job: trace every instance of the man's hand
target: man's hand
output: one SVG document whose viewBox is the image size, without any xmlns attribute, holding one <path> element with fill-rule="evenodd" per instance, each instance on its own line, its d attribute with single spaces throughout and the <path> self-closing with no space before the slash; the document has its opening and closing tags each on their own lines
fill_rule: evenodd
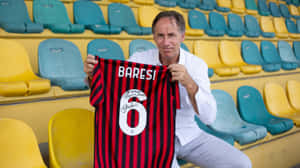
<svg viewBox="0 0 300 168">
<path fill-rule="evenodd" d="M 84 63 L 84 71 L 88 76 L 90 79 L 93 77 L 93 70 L 94 66 L 99 62 L 96 60 L 96 57 L 92 55 L 88 55 Z"/>
</svg>

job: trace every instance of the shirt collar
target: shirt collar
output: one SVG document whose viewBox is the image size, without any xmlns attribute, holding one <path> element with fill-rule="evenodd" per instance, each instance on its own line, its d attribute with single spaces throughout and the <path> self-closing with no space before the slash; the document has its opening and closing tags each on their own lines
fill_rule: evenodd
<svg viewBox="0 0 300 168">
<path fill-rule="evenodd" d="M 185 63 L 185 53 L 183 52 L 185 52 L 181 47 L 180 50 L 179 60 L 178 64 L 180 64 L 184 65 Z M 162 65 L 159 59 L 159 50 L 156 50 L 158 51 L 154 53 L 154 55 L 156 62 L 155 60 L 156 64 L 157 65 Z"/>
</svg>

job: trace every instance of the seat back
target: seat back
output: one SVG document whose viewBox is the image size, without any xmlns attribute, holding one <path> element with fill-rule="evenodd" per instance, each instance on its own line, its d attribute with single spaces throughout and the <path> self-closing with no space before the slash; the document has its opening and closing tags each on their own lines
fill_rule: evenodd
<svg viewBox="0 0 300 168">
<path fill-rule="evenodd" d="M 297 60 L 290 45 L 290 44 L 285 41 L 278 41 L 277 47 L 278 47 L 279 54 L 281 58 L 281 60 L 285 62 L 289 62 L 296 63 L 297 61 Z"/>
<path fill-rule="evenodd" d="M 266 16 L 270 15 L 270 12 L 268 7 L 267 2 L 266 0 L 257 0 L 258 6 L 258 10 L 260 15 Z"/>
<path fill-rule="evenodd" d="M 125 58 L 122 50 L 118 44 L 117 43 L 110 40 L 104 39 L 95 39 L 88 43 L 87 50 L 88 54 L 94 55 L 98 56 L 102 58 L 109 59 L 121 60 L 125 60 Z"/>
<path fill-rule="evenodd" d="M 0 25 L 4 23 L 31 23 L 31 21 L 28 14 L 27 7 L 24 2 L 25 1 L 19 0 L 8 0 L 10 1 L 4 0 L 0 0 Z"/>
<path fill-rule="evenodd" d="M 291 15 L 298 16 L 299 16 L 299 12 L 297 7 L 293 5 L 289 5 L 289 10 L 291 14 Z"/>
<path fill-rule="evenodd" d="M 244 40 L 241 45 L 242 51 L 242 56 L 244 61 L 249 64 L 263 65 L 264 64 L 264 60 L 262 58 L 259 50 L 257 46 L 254 42 L 248 40 Z"/>
<path fill-rule="evenodd" d="M 254 16 L 249 15 L 245 15 L 244 17 L 245 27 L 248 32 L 260 34 L 261 28 L 260 30 L 259 24 L 257 20 Z"/>
<path fill-rule="evenodd" d="M 79 24 L 88 25 L 93 25 L 97 24 L 102 25 L 106 25 L 106 23 L 104 19 L 103 14 L 100 7 L 95 3 L 90 1 L 77 1 L 73 3 L 74 17 L 74 22 Z"/>
<path fill-rule="evenodd" d="M 49 153 L 50 167 L 93 167 L 94 160 L 94 113 L 90 111 L 83 109 L 67 109 L 57 113 L 51 118 L 48 126 L 49 146 Z"/>
<path fill-rule="evenodd" d="M 180 45 L 180 47 L 186 51 L 190 52 L 188 48 L 185 43 L 182 42 Z"/>
<path fill-rule="evenodd" d="M 147 50 L 156 48 L 156 46 L 151 42 L 146 40 L 140 39 L 135 39 L 137 40 L 132 40 L 129 45 L 129 56 L 133 55 L 136 52 L 140 52 L 147 51 Z"/>
<path fill-rule="evenodd" d="M 298 111 L 300 111 L 300 82 L 295 80 L 288 80 L 286 86 L 287 93 L 288 97 L 288 99 L 292 107 Z"/>
<path fill-rule="evenodd" d="M 261 50 L 262 56 L 265 62 L 268 63 L 273 63 L 277 64 L 282 62 L 277 50 L 275 46 L 272 42 L 268 41 L 262 41 L 260 47 L 261 45 Z"/>
<path fill-rule="evenodd" d="M 257 11 L 258 9 L 257 10 L 257 5 L 255 1 L 256 0 L 245 0 L 245 4 L 247 9 L 252 10 L 253 10 Z"/>
<path fill-rule="evenodd" d="M 218 47 L 218 43 L 217 42 L 209 41 L 201 41 L 199 40 L 194 42 L 194 54 L 205 61 L 207 63 L 208 67 L 212 68 L 216 68 L 224 66 L 221 61 L 219 57 Z"/>
<path fill-rule="evenodd" d="M 227 27 L 225 20 L 223 16 L 223 15 L 220 14 L 216 12 L 210 12 L 209 15 L 209 23 L 210 27 L 214 30 L 222 31 L 226 31 Z"/>
<path fill-rule="evenodd" d="M 197 10 L 190 10 L 188 13 L 188 22 L 191 28 L 198 29 L 202 29 L 204 30 L 208 28 L 208 24 L 205 14 Z"/>
<path fill-rule="evenodd" d="M 238 32 L 241 32 L 243 35 L 244 29 L 244 25 L 242 20 L 240 16 L 236 14 L 231 13 L 227 15 L 228 19 L 228 29 L 231 30 Z"/>
<path fill-rule="evenodd" d="M 279 8 L 281 13 L 283 17 L 288 18 L 292 17 L 291 16 L 291 15 L 288 8 L 285 4 L 279 4 Z"/>
<path fill-rule="evenodd" d="M 152 23 L 154 19 L 158 14 L 161 11 L 153 6 L 142 6 L 138 8 L 138 19 L 139 25 L 143 26 L 144 27 L 152 27 Z"/>
<path fill-rule="evenodd" d="M 272 2 L 269 2 L 269 8 L 271 12 L 272 16 L 277 17 L 281 17 L 281 14 L 279 8 L 276 3 Z"/>
<path fill-rule="evenodd" d="M 220 44 L 219 49 L 222 62 L 227 65 L 232 66 L 241 66 L 246 65 L 244 61 L 242 60 L 240 46 L 234 42 L 230 41 L 221 41 Z"/>
<path fill-rule="evenodd" d="M 264 32 L 270 32 L 275 33 L 274 25 L 273 24 L 272 17 L 269 17 L 261 16 L 260 21 L 261 30 Z"/>
<path fill-rule="evenodd" d="M 229 8 L 233 7 L 232 6 L 231 0 L 217 0 L 217 3 L 219 7 Z"/>
<path fill-rule="evenodd" d="M 245 9 L 245 0 L 232 0 L 232 7 L 236 9 L 244 11 Z"/>
<path fill-rule="evenodd" d="M 39 150 L 38 143 L 34 132 L 28 125 L 21 121 L 13 119 L 1 118 L 0 121 L 0 132 L 1 136 L 0 141 L 0 167 L 3 168 L 34 168 L 47 168 L 43 161 L 41 154 Z"/>
<path fill-rule="evenodd" d="M 284 18 L 273 18 L 274 24 L 274 26 L 276 33 L 281 33 L 288 34 L 288 31 L 285 23 Z"/>
<path fill-rule="evenodd" d="M 215 9 L 216 5 L 216 0 L 202 0 L 200 3 L 199 8 L 205 10 L 211 10 Z"/>
<path fill-rule="evenodd" d="M 108 7 L 108 16 L 109 24 L 114 26 L 127 27 L 134 26 L 138 26 L 137 22 L 136 21 L 135 17 L 131 9 L 131 8 L 126 5 L 117 3 L 110 3 Z"/>
<path fill-rule="evenodd" d="M 293 33 L 299 33 L 297 29 L 297 27 L 294 21 L 290 19 L 286 19 L 285 22 L 288 32 Z"/>
<path fill-rule="evenodd" d="M 296 59 L 299 60 L 300 60 L 300 41 L 294 41 L 293 44 L 293 48 L 295 55 Z"/>
</svg>

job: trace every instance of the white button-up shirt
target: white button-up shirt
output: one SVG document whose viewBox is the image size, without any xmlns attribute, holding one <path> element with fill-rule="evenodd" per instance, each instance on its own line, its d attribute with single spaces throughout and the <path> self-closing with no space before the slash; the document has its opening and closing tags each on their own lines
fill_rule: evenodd
<svg viewBox="0 0 300 168">
<path fill-rule="evenodd" d="M 207 65 L 203 60 L 184 50 L 180 49 L 179 63 L 185 66 L 188 72 L 192 78 L 198 86 L 198 90 L 195 96 L 196 101 L 199 114 L 198 116 L 202 122 L 208 125 L 212 123 L 216 117 L 216 103 L 210 89 L 210 82 L 208 76 L 208 69 Z M 185 88 L 179 83 L 180 101 L 180 109 L 177 109 L 176 114 L 176 135 L 179 139 L 181 145 L 185 145 L 198 136 L 203 132 L 197 125 L 194 119 L 196 113 L 191 103 L 187 92 Z M 128 61 L 146 64 L 161 65 L 159 58 L 159 53 L 158 49 L 152 49 L 146 51 L 134 53 L 128 60 Z"/>
</svg>

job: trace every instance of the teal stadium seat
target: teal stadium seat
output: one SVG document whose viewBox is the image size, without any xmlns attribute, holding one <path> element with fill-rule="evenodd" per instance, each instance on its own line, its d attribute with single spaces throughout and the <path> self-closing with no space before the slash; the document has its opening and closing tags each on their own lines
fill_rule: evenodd
<svg viewBox="0 0 300 168">
<path fill-rule="evenodd" d="M 272 72 L 279 71 L 281 67 L 280 64 L 278 64 L 266 63 L 263 59 L 259 50 L 257 46 L 254 42 L 246 40 L 244 40 L 241 47 L 242 49 L 242 56 L 245 62 L 249 64 L 252 64 L 261 65 L 264 71 L 268 72 Z"/>
<path fill-rule="evenodd" d="M 157 47 L 151 42 L 146 40 L 140 39 L 135 39 L 137 40 L 132 40 L 129 45 L 129 56 L 133 55 L 136 52 L 141 52 L 146 51 L 151 49 L 155 49 Z"/>
<path fill-rule="evenodd" d="M 51 84 L 59 86 L 65 90 L 84 90 L 89 88 L 84 81 L 86 75 L 83 70 L 83 63 L 81 55 L 79 49 L 71 42 L 66 40 L 60 39 L 48 39 L 41 42 L 38 48 L 38 54 L 39 72 L 41 76 L 50 80 Z"/>
<path fill-rule="evenodd" d="M 272 43 L 269 41 L 262 41 L 260 47 L 261 45 L 261 50 L 262 56 L 265 62 L 269 64 L 278 64 L 280 65 L 282 69 L 287 70 L 293 70 L 297 68 L 297 64 L 293 63 L 284 62 L 282 61 L 276 48 L 273 43 Z"/>
<path fill-rule="evenodd" d="M 300 4 L 299 0 L 291 0 L 291 3 L 298 7 Z"/>
<path fill-rule="evenodd" d="M 208 28 L 208 24 L 205 14 L 200 11 L 196 10 L 189 10 L 188 15 L 188 22 L 191 28 L 196 29 L 206 30 Z"/>
<path fill-rule="evenodd" d="M 265 16 L 269 16 L 270 14 L 269 7 L 268 9 L 267 1 L 265 0 L 257 0 L 258 6 L 258 8 L 259 14 Z"/>
<path fill-rule="evenodd" d="M 288 8 L 285 4 L 279 4 L 279 8 L 283 17 L 287 18 L 291 18 L 291 15 Z"/>
<path fill-rule="evenodd" d="M 272 16 L 275 17 L 281 17 L 281 14 L 279 8 L 276 3 L 272 2 L 269 2 L 269 8 Z"/>
<path fill-rule="evenodd" d="M 300 32 L 300 19 L 297 19 L 296 22 L 298 32 Z"/>
<path fill-rule="evenodd" d="M 293 128 L 293 121 L 289 119 L 274 116 L 269 113 L 265 106 L 264 101 L 259 91 L 253 87 L 249 86 L 243 86 L 238 89 L 237 96 L 238 108 L 241 116 L 243 120 L 250 123 L 258 125 L 261 125 L 267 128 L 268 132 L 269 132 L 273 135 L 282 133 L 287 131 Z"/>
<path fill-rule="evenodd" d="M 236 14 L 231 13 L 227 15 L 228 23 L 227 34 L 232 37 L 239 37 L 243 36 L 244 32 L 244 24 L 240 16 Z"/>
<path fill-rule="evenodd" d="M 52 32 L 57 33 L 80 33 L 84 32 L 84 25 L 72 24 L 68 16 L 66 9 L 64 5 L 61 1 L 57 0 L 50 0 L 52 1 L 44 0 L 34 0 L 33 3 L 33 17 L 35 22 L 41 24 L 46 28 L 50 29 Z"/>
<path fill-rule="evenodd" d="M 209 11 L 214 10 L 216 7 L 216 0 L 204 0 L 200 1 L 200 3 L 198 7 L 198 8 L 202 10 Z"/>
<path fill-rule="evenodd" d="M 27 8 L 23 0 L 0 0 L 0 27 L 4 29 L 6 31 L 12 33 L 39 33 L 43 32 L 43 26 L 40 24 L 33 23 L 30 19 L 28 13 Z"/>
<path fill-rule="evenodd" d="M 244 18 L 245 31 L 245 35 L 249 37 L 259 37 L 261 34 L 261 30 L 259 24 L 257 20 L 254 16 L 249 15 L 245 15 Z"/>
<path fill-rule="evenodd" d="M 209 26 L 206 30 L 205 28 L 205 33 L 210 36 L 224 36 L 227 30 L 227 26 L 224 17 L 220 13 L 214 12 L 210 12 L 209 15 Z"/>
<path fill-rule="evenodd" d="M 294 41 L 293 44 L 293 48 L 295 55 L 296 58 L 299 62 L 300 60 L 300 41 Z"/>
<path fill-rule="evenodd" d="M 232 145 L 234 145 L 234 140 L 233 136 L 230 135 L 222 132 L 217 131 L 204 124 L 197 116 L 195 116 L 195 120 L 199 128 L 206 132 L 215 136 L 219 138 Z"/>
<path fill-rule="evenodd" d="M 282 61 L 285 62 L 293 64 L 297 64 L 294 66 L 300 65 L 300 63 L 296 58 L 292 48 L 291 48 L 290 44 L 285 41 L 280 41 L 282 40 L 278 41 L 277 45 L 279 53 L 280 56 Z"/>
<path fill-rule="evenodd" d="M 104 39 L 97 39 L 90 41 L 87 47 L 87 53 L 93 55 L 98 56 L 101 58 L 108 59 L 121 60 L 125 60 L 125 58 L 123 52 L 121 48 L 117 43 L 110 40 Z"/>
<path fill-rule="evenodd" d="M 178 3 L 178 5 L 182 8 L 189 9 L 193 9 L 199 6 L 200 2 L 199 0 L 179 0 Z"/>
<path fill-rule="evenodd" d="M 80 24 L 85 26 L 85 28 L 91 30 L 95 33 L 104 34 L 119 34 L 123 30 L 119 27 L 117 27 L 109 25 L 105 22 L 101 9 L 96 3 L 89 1 L 80 1 L 80 0 L 73 3 L 74 17 L 74 21 L 76 24 Z"/>
<path fill-rule="evenodd" d="M 155 4 L 156 3 L 161 6 L 168 7 L 176 7 L 178 1 L 176 0 L 155 0 Z"/>
<path fill-rule="evenodd" d="M 217 105 L 217 111 L 216 120 L 210 126 L 214 129 L 218 131 L 226 133 L 232 135 L 237 142 L 242 145 L 257 141 L 257 140 L 262 139 L 267 135 L 267 131 L 265 127 L 252 124 L 246 122 L 241 119 L 238 112 L 234 102 L 231 96 L 226 92 L 222 90 L 214 89 L 216 90 L 212 90 L 212 94 L 214 95 Z"/>
<path fill-rule="evenodd" d="M 258 10 L 257 5 L 255 1 L 256 0 L 245 0 L 245 5 L 247 10 L 252 10 L 257 12 Z"/>
<path fill-rule="evenodd" d="M 290 19 L 286 19 L 285 22 L 289 33 L 299 34 L 300 36 L 299 32 L 300 33 L 298 30 L 296 25 L 294 21 Z"/>
<path fill-rule="evenodd" d="M 109 24 L 113 26 L 120 27 L 124 30 L 129 34 L 136 35 L 148 35 L 152 33 L 152 31 L 151 27 L 142 27 L 137 24 L 135 17 L 130 7 L 126 5 L 117 3 L 110 3 L 108 7 L 108 16 Z"/>
<path fill-rule="evenodd" d="M 190 52 L 187 46 L 183 43 L 181 43 L 180 47 L 186 51 Z"/>
</svg>

